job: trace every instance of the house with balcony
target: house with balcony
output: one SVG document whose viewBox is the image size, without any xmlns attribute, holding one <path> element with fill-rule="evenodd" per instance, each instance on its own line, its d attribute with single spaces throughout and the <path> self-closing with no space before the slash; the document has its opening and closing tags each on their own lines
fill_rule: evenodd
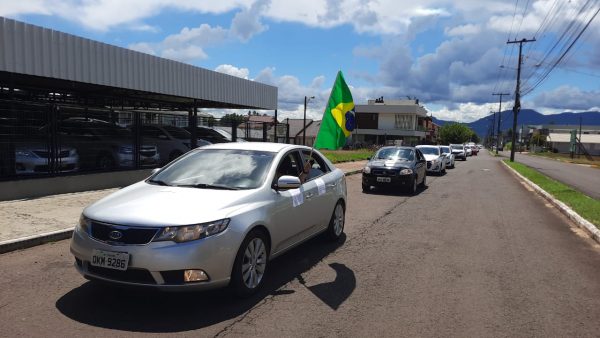
<svg viewBox="0 0 600 338">
<path fill-rule="evenodd" d="M 428 112 L 424 107 L 420 105 L 418 99 L 402 100 L 385 100 L 381 98 L 373 100 L 368 100 L 367 105 L 355 105 L 355 110 L 357 126 L 352 136 L 355 144 L 367 145 L 371 145 L 375 144 L 380 145 L 392 144 L 413 145 L 424 143 L 428 135 L 431 135 L 428 125 L 431 118 L 427 116 Z"/>
</svg>

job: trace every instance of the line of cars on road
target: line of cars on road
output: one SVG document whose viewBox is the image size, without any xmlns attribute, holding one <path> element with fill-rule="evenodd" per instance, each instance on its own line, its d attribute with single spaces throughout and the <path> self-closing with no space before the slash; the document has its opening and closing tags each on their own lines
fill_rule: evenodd
<svg viewBox="0 0 600 338">
<path fill-rule="evenodd" d="M 389 146 L 380 148 L 369 160 L 362 173 L 362 192 L 369 193 L 374 188 L 390 188 L 401 189 L 416 195 L 419 187 L 425 187 L 427 175 L 432 174 L 444 175 L 447 170 L 455 167 L 455 160 L 459 158 L 465 160 L 474 153 L 478 153 L 472 149 L 479 147 L 466 144 L 453 144 L 449 145 L 419 145 L 415 147 Z"/>
</svg>

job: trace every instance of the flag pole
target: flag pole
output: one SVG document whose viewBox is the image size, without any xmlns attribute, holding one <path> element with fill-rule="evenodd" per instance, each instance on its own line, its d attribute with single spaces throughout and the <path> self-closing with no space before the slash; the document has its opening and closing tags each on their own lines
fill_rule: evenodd
<svg viewBox="0 0 600 338">
<path fill-rule="evenodd" d="M 311 158 L 315 148 L 316 141 L 318 137 L 320 130 L 322 126 L 323 118 L 322 118 L 320 127 L 319 128 L 311 146 L 311 150 L 309 156 L 309 158 Z M 330 95 L 327 101 L 326 105 L 327 105 L 328 105 L 331 99 L 336 82 L 341 70 L 338 70 L 338 72 L 335 77 L 333 86 L 331 88 Z M 306 173 L 310 168 L 307 171 L 306 167 L 308 163 L 308 160 L 303 169 L 303 171 Z M 327 108 L 327 106 L 326 106 L 323 114 L 324 115 Z"/>
</svg>

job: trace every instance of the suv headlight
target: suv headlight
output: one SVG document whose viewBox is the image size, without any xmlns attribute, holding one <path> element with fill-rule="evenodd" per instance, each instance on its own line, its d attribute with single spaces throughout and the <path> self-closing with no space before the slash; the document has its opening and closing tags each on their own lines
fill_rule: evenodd
<svg viewBox="0 0 600 338">
<path fill-rule="evenodd" d="M 371 172 L 371 167 L 367 166 L 363 169 L 363 173 L 368 174 L 372 173 Z"/>
<path fill-rule="evenodd" d="M 227 228 L 230 220 L 228 219 L 222 219 L 217 221 L 193 225 L 181 226 L 171 226 L 163 228 L 153 241 L 173 241 L 177 243 L 186 242 L 208 237 L 222 232 Z"/>
<path fill-rule="evenodd" d="M 409 168 L 401 170 L 399 174 L 402 175 L 409 175 L 413 173 L 412 169 L 407 169 Z"/>
</svg>

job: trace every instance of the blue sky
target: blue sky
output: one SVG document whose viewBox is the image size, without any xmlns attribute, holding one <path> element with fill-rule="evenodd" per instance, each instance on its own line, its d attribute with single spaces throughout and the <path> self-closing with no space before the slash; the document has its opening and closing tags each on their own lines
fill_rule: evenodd
<svg viewBox="0 0 600 338">
<path fill-rule="evenodd" d="M 600 6 L 599 1 L 572 0 L 564 3 L 551 0 L 511 1 L 385 0 L 371 1 L 349 0 L 307 0 L 295 2 L 287 0 L 221 0 L 217 2 L 202 0 L 177 1 L 171 0 L 46 0 L 11 1 L 0 0 L 0 15 L 112 44 L 277 86 L 279 90 L 279 111 L 281 117 L 301 117 L 303 96 L 317 96 L 309 105 L 308 116 L 320 118 L 337 70 L 342 70 L 358 104 L 380 96 L 390 99 L 417 97 L 437 118 L 468 122 L 484 116 L 498 107 L 492 92 L 515 92 L 516 49 L 506 45 L 507 39 L 536 38 L 537 42 L 525 48 L 526 59 L 523 65 L 523 90 L 533 89 L 523 99 L 523 107 L 535 109 L 546 114 L 567 111 L 600 110 L 600 19 L 591 19 Z M 566 32 L 565 37 L 572 37 L 590 20 L 591 24 L 567 56 L 540 85 L 532 87 L 572 40 L 558 38 Z M 558 47 L 548 53 L 556 42 Z M 565 31 L 570 24 L 573 30 Z"/>
</svg>

